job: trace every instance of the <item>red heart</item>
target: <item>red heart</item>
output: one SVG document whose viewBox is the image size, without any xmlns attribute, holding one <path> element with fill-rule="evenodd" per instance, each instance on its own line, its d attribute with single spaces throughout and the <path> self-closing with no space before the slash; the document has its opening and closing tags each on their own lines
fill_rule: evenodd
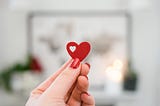
<svg viewBox="0 0 160 106">
<path fill-rule="evenodd" d="M 75 42 L 69 42 L 66 47 L 69 54 L 73 59 L 75 58 L 79 58 L 80 62 L 81 61 L 87 56 L 90 51 L 90 47 L 91 48 L 89 43 L 87 42 L 81 42 L 79 45 Z"/>
</svg>

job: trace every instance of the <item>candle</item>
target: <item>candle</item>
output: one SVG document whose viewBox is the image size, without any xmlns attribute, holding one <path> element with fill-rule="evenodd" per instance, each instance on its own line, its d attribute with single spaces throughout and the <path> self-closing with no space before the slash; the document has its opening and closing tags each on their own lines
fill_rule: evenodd
<svg viewBox="0 0 160 106">
<path fill-rule="evenodd" d="M 117 96 L 121 93 L 122 87 L 122 69 L 123 65 L 121 61 L 119 60 L 115 60 L 112 65 L 108 66 L 105 71 L 106 77 L 106 87 L 105 85 L 106 89 L 105 88 L 107 95 L 113 96 Z"/>
</svg>

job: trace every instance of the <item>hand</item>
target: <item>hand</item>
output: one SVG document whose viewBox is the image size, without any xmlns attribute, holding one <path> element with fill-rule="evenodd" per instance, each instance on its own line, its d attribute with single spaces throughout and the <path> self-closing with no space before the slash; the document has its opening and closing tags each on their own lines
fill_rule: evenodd
<svg viewBox="0 0 160 106">
<path fill-rule="evenodd" d="M 56 72 L 45 81 L 41 84 L 35 89 L 31 92 L 30 98 L 28 100 L 26 104 L 26 106 L 95 106 L 94 97 L 87 93 L 89 85 L 88 78 L 87 76 L 89 72 L 89 68 L 90 68 L 88 64 L 81 64 L 79 60 L 79 59 L 72 59 L 67 62 Z"/>
</svg>

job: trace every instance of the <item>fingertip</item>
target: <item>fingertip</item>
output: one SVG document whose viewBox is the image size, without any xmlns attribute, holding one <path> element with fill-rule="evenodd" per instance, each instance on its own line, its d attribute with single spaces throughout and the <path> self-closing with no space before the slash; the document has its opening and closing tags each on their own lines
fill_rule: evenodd
<svg viewBox="0 0 160 106">
<path fill-rule="evenodd" d="M 86 62 L 85 64 L 87 65 L 90 70 L 90 64 Z"/>
<path fill-rule="evenodd" d="M 84 76 L 88 81 L 89 79 L 87 75 Z"/>
<path fill-rule="evenodd" d="M 89 105 L 94 105 L 95 104 L 95 100 L 94 97 L 87 92 L 83 92 L 81 95 L 81 100 L 82 100 L 84 104 Z"/>
<path fill-rule="evenodd" d="M 86 63 L 84 64 L 83 62 L 81 69 L 81 75 L 85 75 L 84 76 L 88 75 L 90 69 L 88 65 Z"/>
<path fill-rule="evenodd" d="M 84 88 L 87 87 L 88 89 L 89 83 L 88 79 L 84 76 L 79 76 L 78 79 L 78 84 L 79 86 Z"/>
</svg>

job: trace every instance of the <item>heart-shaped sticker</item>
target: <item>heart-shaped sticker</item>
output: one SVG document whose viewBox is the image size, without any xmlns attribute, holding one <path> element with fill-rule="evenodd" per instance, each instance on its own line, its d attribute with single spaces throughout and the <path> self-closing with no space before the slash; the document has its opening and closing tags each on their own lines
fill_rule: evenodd
<svg viewBox="0 0 160 106">
<path fill-rule="evenodd" d="M 78 58 L 79 58 L 80 62 L 81 61 L 89 54 L 91 48 L 89 43 L 87 42 L 81 42 L 79 45 L 75 42 L 69 42 L 66 47 L 67 50 L 69 54 L 73 59 Z"/>
</svg>

